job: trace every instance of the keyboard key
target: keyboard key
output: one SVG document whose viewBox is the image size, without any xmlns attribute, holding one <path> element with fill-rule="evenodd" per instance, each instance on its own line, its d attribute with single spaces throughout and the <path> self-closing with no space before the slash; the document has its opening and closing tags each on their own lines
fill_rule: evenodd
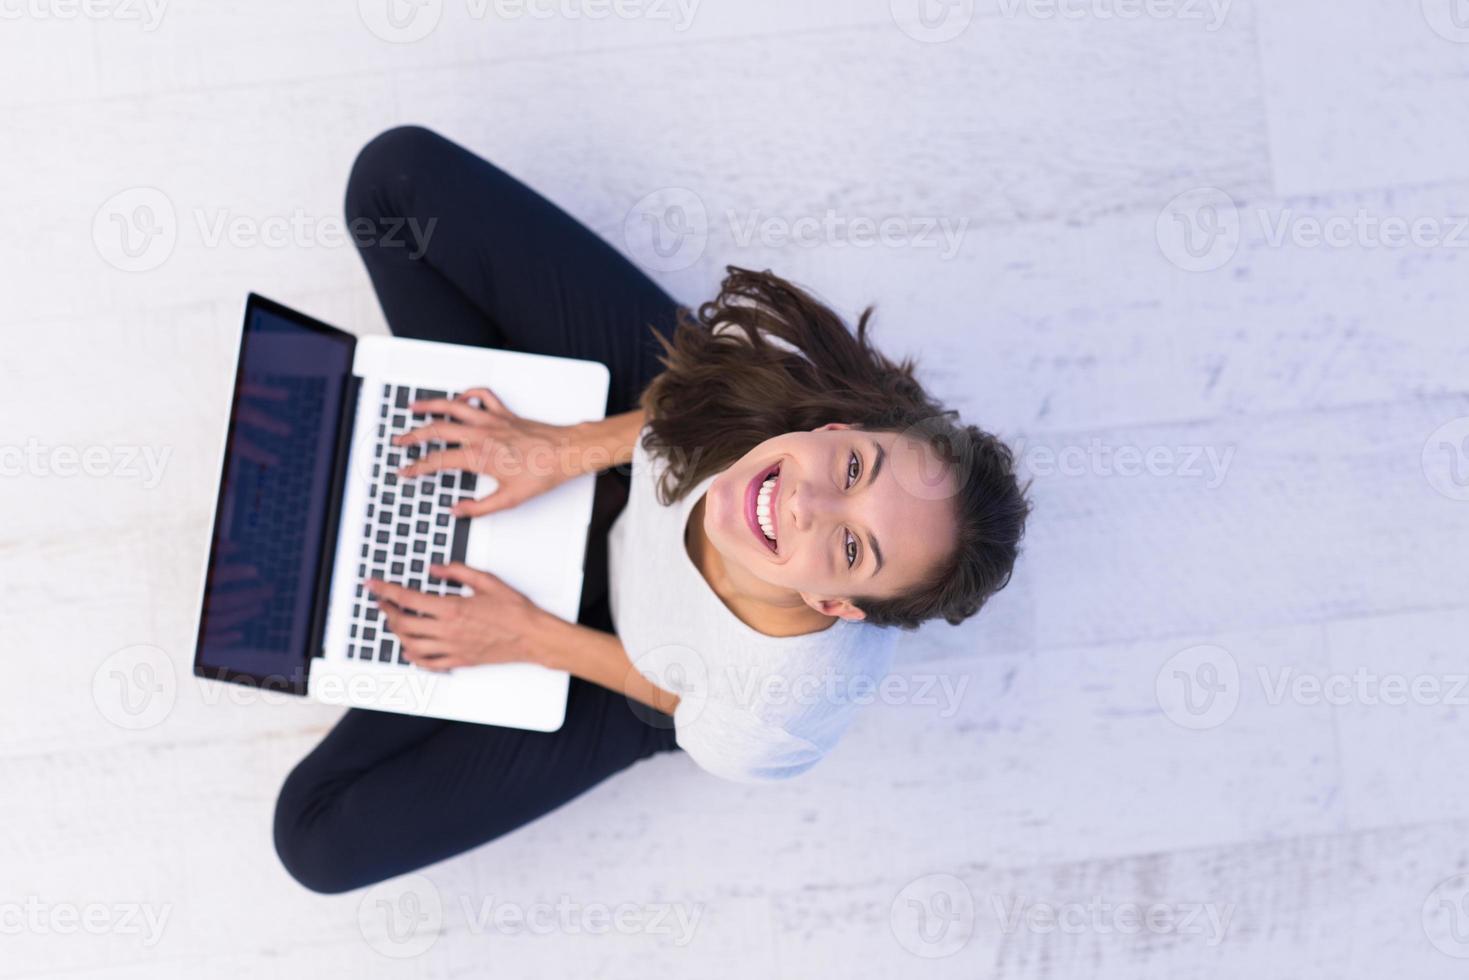
<svg viewBox="0 0 1469 980">
<path fill-rule="evenodd" d="M 464 562 L 467 556 L 467 545 L 469 537 L 470 519 L 459 519 L 454 522 L 453 539 L 450 552 L 452 562 Z"/>
</svg>

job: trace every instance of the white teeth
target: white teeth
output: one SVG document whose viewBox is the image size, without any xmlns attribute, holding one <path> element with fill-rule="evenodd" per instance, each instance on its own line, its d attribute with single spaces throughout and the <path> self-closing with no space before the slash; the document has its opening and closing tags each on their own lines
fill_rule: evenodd
<svg viewBox="0 0 1469 980">
<path fill-rule="evenodd" d="M 763 482 L 757 494 L 757 521 L 765 536 L 772 542 L 776 540 L 776 536 L 772 519 L 771 495 L 776 482 L 776 476 L 772 475 Z"/>
</svg>

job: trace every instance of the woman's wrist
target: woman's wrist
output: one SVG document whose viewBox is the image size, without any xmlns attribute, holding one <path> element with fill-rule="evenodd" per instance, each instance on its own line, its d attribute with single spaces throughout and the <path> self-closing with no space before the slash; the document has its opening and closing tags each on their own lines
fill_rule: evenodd
<svg viewBox="0 0 1469 980">
<path fill-rule="evenodd" d="M 639 409 L 598 420 L 570 425 L 566 464 L 569 470 L 577 474 L 596 473 L 631 461 L 636 442 L 643 425 L 643 411 Z"/>
</svg>

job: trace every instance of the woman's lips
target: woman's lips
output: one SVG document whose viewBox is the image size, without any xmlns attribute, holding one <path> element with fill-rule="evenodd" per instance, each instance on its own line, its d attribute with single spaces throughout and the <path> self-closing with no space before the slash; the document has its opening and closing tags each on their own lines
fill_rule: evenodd
<svg viewBox="0 0 1469 980">
<path fill-rule="evenodd" d="M 774 516 L 775 510 L 774 505 L 779 488 L 779 479 L 778 475 L 771 496 L 772 515 L 771 522 L 776 531 L 777 541 L 773 543 L 761 530 L 757 517 L 757 501 L 759 488 L 768 477 L 780 467 L 778 462 L 761 470 L 755 475 L 747 486 L 744 510 L 747 524 L 761 545 L 767 550 L 773 553 L 777 552 L 779 533 L 778 523 Z"/>
</svg>

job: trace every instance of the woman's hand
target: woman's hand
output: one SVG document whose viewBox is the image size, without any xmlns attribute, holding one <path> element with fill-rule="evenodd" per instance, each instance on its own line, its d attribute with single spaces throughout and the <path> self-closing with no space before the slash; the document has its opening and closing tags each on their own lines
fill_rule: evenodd
<svg viewBox="0 0 1469 980">
<path fill-rule="evenodd" d="M 444 671 L 457 667 L 514 662 L 539 662 L 543 659 L 534 635 L 549 615 L 495 575 L 457 563 L 429 566 L 432 574 L 468 585 L 472 591 L 469 596 L 436 596 L 370 578 L 365 586 L 377 599 L 385 619 L 385 627 L 397 635 L 405 657 L 416 665 L 432 671 Z"/>
<path fill-rule="evenodd" d="M 464 470 L 493 477 L 499 485 L 493 492 L 481 498 L 456 504 L 452 512 L 459 517 L 472 517 L 500 511 L 523 502 L 589 470 L 573 437 L 574 428 L 537 422 L 514 415 L 487 387 L 468 390 L 454 399 L 437 399 L 414 402 L 410 407 L 415 413 L 447 415 L 449 420 L 432 421 L 392 439 L 399 446 L 438 440 L 452 447 L 432 453 L 400 469 L 402 476 L 421 476 L 445 470 Z M 472 406 L 469 399 L 478 399 L 483 407 Z"/>
</svg>

